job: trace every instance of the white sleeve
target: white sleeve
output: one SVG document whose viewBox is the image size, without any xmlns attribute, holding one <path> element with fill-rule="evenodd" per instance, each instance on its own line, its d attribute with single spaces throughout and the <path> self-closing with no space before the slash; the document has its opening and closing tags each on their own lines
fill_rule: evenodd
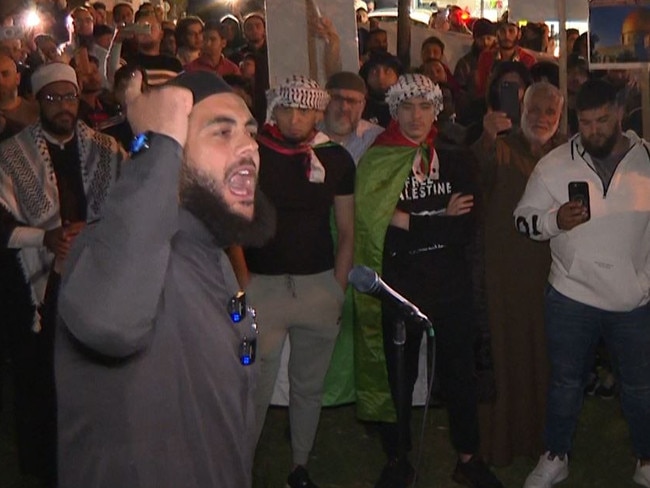
<svg viewBox="0 0 650 488">
<path fill-rule="evenodd" d="M 45 231 L 39 228 L 18 226 L 14 228 L 14 229 L 9 238 L 7 245 L 8 248 L 39 247 L 44 246 L 43 240 L 44 242 Z"/>
<path fill-rule="evenodd" d="M 557 212 L 560 205 L 555 200 L 549 191 L 538 165 L 534 170 L 529 179 L 524 193 L 517 206 L 514 212 L 515 225 L 517 230 L 521 233 L 534 240 L 543 241 L 559 235 L 562 231 L 558 226 L 557 221 Z"/>
</svg>

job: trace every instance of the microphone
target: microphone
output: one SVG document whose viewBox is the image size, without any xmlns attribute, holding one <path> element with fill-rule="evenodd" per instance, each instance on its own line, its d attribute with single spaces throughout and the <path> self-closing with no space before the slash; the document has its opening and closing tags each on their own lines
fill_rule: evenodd
<svg viewBox="0 0 650 488">
<path fill-rule="evenodd" d="M 361 265 L 357 265 L 352 268 L 348 275 L 348 281 L 358 292 L 376 297 L 396 306 L 406 313 L 411 318 L 420 323 L 426 328 L 430 335 L 433 335 L 433 327 L 431 322 L 428 317 L 421 312 L 418 307 L 397 292 L 381 279 L 375 271 L 368 267 Z"/>
</svg>

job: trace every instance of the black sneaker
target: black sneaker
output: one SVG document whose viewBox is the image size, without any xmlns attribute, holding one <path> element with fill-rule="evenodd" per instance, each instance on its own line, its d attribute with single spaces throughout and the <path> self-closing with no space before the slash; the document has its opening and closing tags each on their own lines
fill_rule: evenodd
<svg viewBox="0 0 650 488">
<path fill-rule="evenodd" d="M 311 480 L 307 471 L 303 466 L 299 466 L 292 471 L 287 479 L 287 488 L 319 488 Z"/>
<path fill-rule="evenodd" d="M 413 483 L 415 476 L 415 471 L 411 464 L 407 461 L 400 466 L 396 458 L 390 458 L 387 462 L 383 469 L 379 479 L 375 485 L 375 488 L 409 488 Z"/>
<path fill-rule="evenodd" d="M 458 460 L 452 479 L 456 482 L 465 486 L 473 488 L 503 488 L 503 485 L 490 470 L 483 460 L 478 456 L 473 456 L 468 462 L 464 463 Z"/>
</svg>

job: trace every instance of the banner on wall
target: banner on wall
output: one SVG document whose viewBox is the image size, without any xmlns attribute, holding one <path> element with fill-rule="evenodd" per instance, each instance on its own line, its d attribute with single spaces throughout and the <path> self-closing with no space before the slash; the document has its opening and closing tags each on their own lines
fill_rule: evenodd
<svg viewBox="0 0 650 488">
<path fill-rule="evenodd" d="M 340 66 L 342 70 L 358 72 L 359 68 L 356 23 L 356 18 L 353 2 L 349 0 L 266 0 L 266 12 L 267 42 L 269 58 L 269 78 L 271 88 L 287 77 L 297 74 L 307 75 L 315 79 L 324 87 L 327 78 L 325 59 L 330 47 L 314 32 L 314 21 L 320 15 L 330 20 L 335 28 L 340 39 Z"/>
<path fill-rule="evenodd" d="M 591 53 L 589 63 L 591 69 L 632 69 L 646 67 L 650 61 L 650 0 L 590 0 L 589 5 L 589 30 L 592 44 L 590 48 Z"/>
<path fill-rule="evenodd" d="M 559 14 L 557 8 L 557 4 L 556 0 L 544 1 L 520 0 L 509 0 L 508 4 L 509 14 L 509 19 L 517 21 L 522 20 L 526 20 L 532 22 L 559 20 Z M 586 22 L 589 15 L 588 0 L 566 0 L 566 17 L 568 21 L 575 22 Z"/>
</svg>

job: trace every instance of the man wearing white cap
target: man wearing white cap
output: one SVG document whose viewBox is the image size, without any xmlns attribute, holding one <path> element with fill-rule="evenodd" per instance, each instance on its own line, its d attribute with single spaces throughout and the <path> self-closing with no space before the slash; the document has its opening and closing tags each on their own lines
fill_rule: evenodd
<svg viewBox="0 0 650 488">
<path fill-rule="evenodd" d="M 290 397 L 289 402 L 293 467 L 286 484 L 291 487 L 312 488 L 316 486 L 309 478 L 306 467 L 319 422 L 323 385 L 339 330 L 339 320 L 352 259 L 353 227 L 353 200 L 355 165 L 348 152 L 315 128 L 327 105 L 330 96 L 314 81 L 302 76 L 294 76 L 268 92 L 268 119 L 258 137 L 260 148 L 260 187 L 277 209 L 277 232 L 273 239 L 262 248 L 245 248 L 245 256 L 251 276 L 247 292 L 258 312 L 259 324 L 258 348 L 261 361 L 261 377 L 256 400 L 258 436 L 262 429 L 278 371 L 285 338 L 289 335 L 291 343 L 289 366 Z M 333 207 L 337 233 L 336 243 L 330 228 L 330 216 Z"/>
<path fill-rule="evenodd" d="M 386 95 L 393 120 L 359 162 L 355 199 L 355 263 L 368 266 L 380 273 L 389 284 L 420 308 L 432 321 L 437 343 L 436 364 L 442 390 L 447 401 L 451 440 L 459 459 L 452 477 L 455 481 L 474 488 L 502 488 L 501 484 L 477 455 L 479 447 L 476 380 L 474 370 L 472 298 L 472 279 L 466 251 L 474 235 L 473 184 L 466 155 L 434 147 L 436 128 L 434 123 L 442 108 L 442 92 L 430 79 L 420 74 L 401 75 Z M 404 454 L 410 449 L 410 407 L 418 369 L 419 350 L 423 332 L 422 323 L 406 322 L 405 363 L 405 379 L 401 397 L 398 386 L 397 355 L 393 341 L 395 323 L 400 319 L 397 312 L 368 295 L 355 295 L 358 414 L 364 420 L 381 422 L 380 430 L 383 447 L 389 459 L 375 488 L 395 488 L 411 485 L 415 473 Z M 403 406 L 403 431 L 399 433 L 395 413 L 399 404 Z"/>
<path fill-rule="evenodd" d="M 35 473 L 50 482 L 55 478 L 55 405 L 52 360 L 52 342 L 59 273 L 72 243 L 87 222 L 98 219 L 105 199 L 125 156 L 114 139 L 93 130 L 77 119 L 79 92 L 75 71 L 63 62 L 42 65 L 32 76 L 32 87 L 40 108 L 40 119 L 0 145 L 0 246 L 16 253 L 19 266 L 14 268 L 13 279 L 16 296 L 10 322 L 12 342 L 10 349 L 15 353 L 14 365 L 19 421 L 24 430 L 19 430 L 19 454 L 24 471 Z"/>
</svg>

